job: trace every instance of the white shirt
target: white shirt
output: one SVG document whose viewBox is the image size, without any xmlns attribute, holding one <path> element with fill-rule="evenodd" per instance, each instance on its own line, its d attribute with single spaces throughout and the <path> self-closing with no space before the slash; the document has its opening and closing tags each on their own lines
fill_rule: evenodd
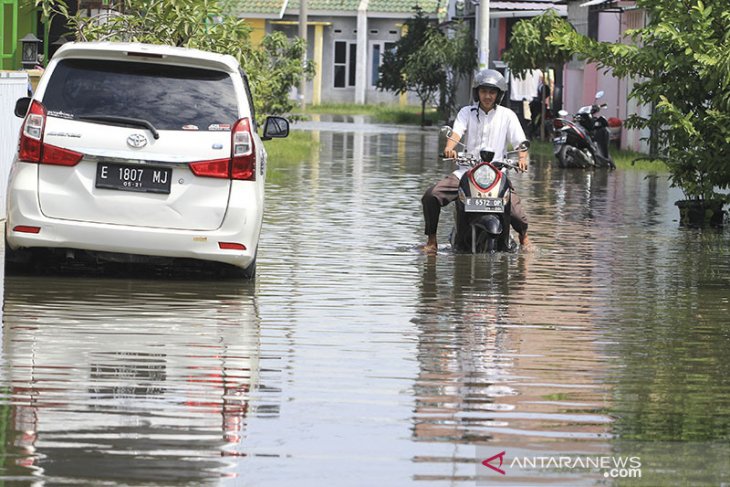
<svg viewBox="0 0 730 487">
<path fill-rule="evenodd" d="M 487 114 L 483 111 L 478 102 L 464 107 L 458 113 L 453 128 L 453 132 L 459 135 L 465 144 L 467 152 L 478 158 L 481 149 L 487 149 L 494 152 L 494 160 L 502 160 L 505 155 L 507 143 L 511 144 L 514 148 L 527 139 L 517 116 L 512 110 L 498 105 Z M 461 177 L 466 170 L 464 167 L 453 172 L 457 177 Z M 464 139 L 465 132 L 467 136 L 466 142 Z"/>
<path fill-rule="evenodd" d="M 524 101 L 522 100 L 532 101 L 537 95 L 537 90 L 540 82 L 540 78 L 542 74 L 541 70 L 528 70 L 522 78 L 516 76 L 511 71 L 510 76 L 510 99 L 513 101 Z"/>
</svg>

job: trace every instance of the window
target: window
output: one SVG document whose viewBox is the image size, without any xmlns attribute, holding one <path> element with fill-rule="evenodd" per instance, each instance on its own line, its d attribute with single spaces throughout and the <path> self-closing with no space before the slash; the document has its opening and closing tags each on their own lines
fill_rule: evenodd
<svg viewBox="0 0 730 487">
<path fill-rule="evenodd" d="M 68 119 L 78 119 L 85 116 L 113 115 L 147 120 L 160 130 L 180 130 L 182 126 L 194 125 L 203 130 L 220 130 L 220 126 L 230 126 L 238 119 L 238 102 L 231 76 L 226 72 L 187 66 L 161 65 L 151 63 L 89 59 L 67 59 L 60 62 L 54 71 L 42 101 L 48 110 L 48 115 Z"/>
<path fill-rule="evenodd" d="M 371 45 L 371 57 L 370 82 L 371 86 L 376 86 L 377 83 L 380 77 L 379 68 L 382 63 L 382 57 L 384 53 L 395 49 L 395 42 L 373 42 Z"/>
<path fill-rule="evenodd" d="M 334 47 L 334 88 L 343 88 L 355 86 L 356 72 L 356 52 L 357 46 L 355 42 L 341 41 L 336 41 Z"/>
</svg>

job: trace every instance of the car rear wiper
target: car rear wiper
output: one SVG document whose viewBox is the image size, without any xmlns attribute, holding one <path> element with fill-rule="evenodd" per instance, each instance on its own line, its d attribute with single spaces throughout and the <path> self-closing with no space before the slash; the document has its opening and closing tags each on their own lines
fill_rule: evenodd
<svg viewBox="0 0 730 487">
<path fill-rule="evenodd" d="M 155 140 L 159 139 L 159 133 L 153 125 L 148 120 L 127 117 L 108 115 L 86 115 L 77 117 L 80 120 L 86 120 L 104 122 L 115 124 L 129 125 L 147 128 L 152 134 Z"/>
</svg>

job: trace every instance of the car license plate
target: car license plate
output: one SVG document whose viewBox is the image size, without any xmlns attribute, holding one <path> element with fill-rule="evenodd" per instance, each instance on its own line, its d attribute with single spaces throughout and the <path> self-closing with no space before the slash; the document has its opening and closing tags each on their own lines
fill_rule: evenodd
<svg viewBox="0 0 730 487">
<path fill-rule="evenodd" d="M 172 174 L 172 169 L 167 167 L 155 167 L 143 165 L 134 165 L 107 163 L 101 162 L 97 164 L 96 183 L 97 188 L 142 192 L 166 194 L 170 193 Z"/>
<path fill-rule="evenodd" d="M 504 204 L 502 198 L 466 198 L 465 205 L 465 212 L 470 212 L 504 213 Z"/>
</svg>

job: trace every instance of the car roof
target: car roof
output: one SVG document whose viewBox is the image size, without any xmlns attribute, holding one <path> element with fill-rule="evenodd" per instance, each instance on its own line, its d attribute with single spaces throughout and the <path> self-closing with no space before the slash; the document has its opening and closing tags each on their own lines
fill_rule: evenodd
<svg viewBox="0 0 730 487">
<path fill-rule="evenodd" d="M 62 45 L 54 55 L 52 60 L 56 61 L 66 58 L 75 58 L 125 60 L 132 58 L 141 62 L 147 62 L 182 65 L 222 70 L 232 72 L 239 72 L 239 63 L 232 55 L 214 53 L 197 49 L 164 45 L 157 45 L 141 43 L 115 42 L 70 42 Z"/>
</svg>

